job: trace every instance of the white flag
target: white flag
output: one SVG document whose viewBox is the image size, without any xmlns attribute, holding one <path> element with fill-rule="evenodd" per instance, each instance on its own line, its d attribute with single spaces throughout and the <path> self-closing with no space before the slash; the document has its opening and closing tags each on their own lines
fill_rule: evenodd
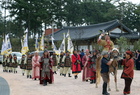
<svg viewBox="0 0 140 95">
<path fill-rule="evenodd" d="M 65 35 L 64 33 L 64 38 L 60 46 L 59 51 L 61 51 L 65 52 Z"/>
<path fill-rule="evenodd" d="M 21 38 L 21 52 L 23 55 L 22 51 L 23 53 L 23 42 Z"/>
<path fill-rule="evenodd" d="M 55 45 L 53 40 L 55 39 L 51 36 L 52 41 L 52 45 L 53 51 L 57 51 L 57 49 Z"/>
<path fill-rule="evenodd" d="M 36 34 L 36 37 L 35 48 L 38 52 L 39 51 L 39 47 L 38 40 L 38 34 Z"/>
<path fill-rule="evenodd" d="M 8 44 L 8 40 L 9 36 L 8 33 L 5 37 L 4 48 L 3 54 L 4 52 L 4 54 L 8 53 L 7 48 Z"/>
<path fill-rule="evenodd" d="M 44 49 L 44 34 L 46 33 L 43 32 L 41 39 L 40 49 L 43 51 Z"/>
<path fill-rule="evenodd" d="M 1 55 L 2 55 L 6 54 L 4 53 L 5 49 L 5 42 L 3 38 L 3 42 L 1 51 Z"/>
<path fill-rule="evenodd" d="M 7 49 L 7 53 L 8 55 L 12 53 L 12 48 L 11 43 L 9 38 L 8 40 Z"/>
<path fill-rule="evenodd" d="M 22 54 L 26 54 L 24 53 L 28 52 L 29 48 L 28 47 L 28 42 L 27 33 L 24 38 L 23 49 L 22 50 Z"/>
<path fill-rule="evenodd" d="M 68 31 L 67 35 L 68 33 L 68 44 L 67 49 L 72 55 L 73 53 L 74 47 L 72 41 L 70 37 L 69 30 Z"/>
<path fill-rule="evenodd" d="M 27 28 L 24 33 L 28 33 L 28 28 Z"/>
</svg>

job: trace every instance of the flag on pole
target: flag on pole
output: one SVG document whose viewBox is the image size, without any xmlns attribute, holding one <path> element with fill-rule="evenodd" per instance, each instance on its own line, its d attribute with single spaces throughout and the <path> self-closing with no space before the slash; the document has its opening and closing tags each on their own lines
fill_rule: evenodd
<svg viewBox="0 0 140 95">
<path fill-rule="evenodd" d="M 28 33 L 28 28 L 27 28 L 24 33 Z"/>
<path fill-rule="evenodd" d="M 12 48 L 11 43 L 9 38 L 7 42 L 8 43 L 7 46 L 7 53 L 8 55 L 12 53 Z"/>
<path fill-rule="evenodd" d="M 21 38 L 21 52 L 23 55 L 22 51 L 23 53 L 23 42 Z"/>
<path fill-rule="evenodd" d="M 1 51 L 1 55 L 2 55 L 6 54 L 4 53 L 5 49 L 5 42 L 3 38 L 3 42 Z"/>
<path fill-rule="evenodd" d="M 36 34 L 36 38 L 35 47 L 36 51 L 39 51 L 39 47 L 38 40 L 38 34 Z"/>
<path fill-rule="evenodd" d="M 4 48 L 3 54 L 4 54 L 8 53 L 7 48 L 8 44 L 8 40 L 9 36 L 8 33 L 5 37 Z"/>
<path fill-rule="evenodd" d="M 68 44 L 67 49 L 72 55 L 73 53 L 74 47 L 72 41 L 70 37 L 69 30 L 68 31 L 67 35 L 68 39 Z"/>
<path fill-rule="evenodd" d="M 28 47 L 28 43 L 27 32 L 24 38 L 24 42 L 23 45 L 22 54 L 26 54 L 24 53 L 28 52 L 29 48 Z"/>
<path fill-rule="evenodd" d="M 44 31 L 41 38 L 40 50 L 41 49 L 43 52 L 44 48 Z"/>
<path fill-rule="evenodd" d="M 65 32 L 64 34 L 64 38 L 60 46 L 59 51 L 61 51 L 65 52 Z"/>
<path fill-rule="evenodd" d="M 53 40 L 55 39 L 51 36 L 52 41 L 52 45 L 53 51 L 57 51 L 57 49 L 55 45 Z"/>
</svg>

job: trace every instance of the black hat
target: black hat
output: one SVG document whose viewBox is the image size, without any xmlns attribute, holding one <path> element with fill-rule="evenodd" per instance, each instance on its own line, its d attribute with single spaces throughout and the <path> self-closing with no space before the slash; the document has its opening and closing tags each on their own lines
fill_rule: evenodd
<svg viewBox="0 0 140 95">
<path fill-rule="evenodd" d="M 97 50 L 95 49 L 94 48 L 93 53 L 96 52 L 97 54 Z"/>
<path fill-rule="evenodd" d="M 22 57 L 25 56 L 23 53 Z"/>
<path fill-rule="evenodd" d="M 28 53 L 28 55 L 31 55 L 31 53 Z"/>
<path fill-rule="evenodd" d="M 69 51 L 66 51 L 66 53 L 69 53 Z"/>
<path fill-rule="evenodd" d="M 16 54 L 12 55 L 15 56 L 16 56 Z"/>
<path fill-rule="evenodd" d="M 55 51 L 52 52 L 55 53 Z"/>
<path fill-rule="evenodd" d="M 75 48 L 74 51 L 77 51 Z"/>
<path fill-rule="evenodd" d="M 45 48 L 44 53 L 49 51 L 46 49 Z"/>
<path fill-rule="evenodd" d="M 140 50 L 136 51 L 140 53 Z"/>
</svg>

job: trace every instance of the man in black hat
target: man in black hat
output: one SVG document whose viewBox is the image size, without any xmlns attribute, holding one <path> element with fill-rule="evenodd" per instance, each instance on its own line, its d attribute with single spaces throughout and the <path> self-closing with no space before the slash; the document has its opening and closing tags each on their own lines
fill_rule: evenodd
<svg viewBox="0 0 140 95">
<path fill-rule="evenodd" d="M 9 66 L 8 64 L 9 70 L 9 72 L 13 72 L 13 68 L 12 59 L 12 55 L 10 53 L 8 60 L 8 62 Z"/>
<path fill-rule="evenodd" d="M 55 51 L 53 51 L 53 55 L 51 57 L 53 61 L 53 75 L 54 73 L 57 74 L 56 71 L 57 71 L 58 59 L 57 55 L 56 55 Z"/>
<path fill-rule="evenodd" d="M 59 60 L 60 72 L 60 76 L 63 75 L 64 75 L 64 60 L 65 56 L 64 58 L 64 52 L 61 52 Z"/>
<path fill-rule="evenodd" d="M 25 56 L 24 54 L 23 54 L 21 59 L 19 63 L 20 65 L 21 70 L 22 68 L 22 73 L 23 77 L 26 69 L 26 65 L 25 67 L 26 62 L 25 59 L 26 61 Z"/>
<path fill-rule="evenodd" d="M 13 69 L 14 73 L 17 73 L 18 61 L 16 54 L 12 55 L 14 56 L 12 60 L 13 65 Z"/>
<path fill-rule="evenodd" d="M 67 71 L 70 78 L 71 76 L 71 58 L 69 54 L 69 50 L 68 52 L 67 50 L 66 55 L 64 59 L 64 77 L 66 77 Z"/>
<path fill-rule="evenodd" d="M 29 52 L 28 55 L 26 59 L 26 63 L 25 66 L 26 64 L 27 77 L 28 79 L 29 77 L 32 78 L 31 74 L 32 76 L 32 63 L 31 54 Z"/>
</svg>

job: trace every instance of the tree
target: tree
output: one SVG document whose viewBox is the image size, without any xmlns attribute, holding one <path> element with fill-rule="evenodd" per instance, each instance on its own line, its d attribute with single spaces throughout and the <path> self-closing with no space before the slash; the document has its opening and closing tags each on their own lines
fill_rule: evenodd
<svg viewBox="0 0 140 95">
<path fill-rule="evenodd" d="M 116 42 L 118 45 L 121 52 L 124 52 L 128 49 L 130 49 L 130 40 L 124 37 L 119 37 L 121 38 L 117 38 L 117 42 Z"/>
</svg>

